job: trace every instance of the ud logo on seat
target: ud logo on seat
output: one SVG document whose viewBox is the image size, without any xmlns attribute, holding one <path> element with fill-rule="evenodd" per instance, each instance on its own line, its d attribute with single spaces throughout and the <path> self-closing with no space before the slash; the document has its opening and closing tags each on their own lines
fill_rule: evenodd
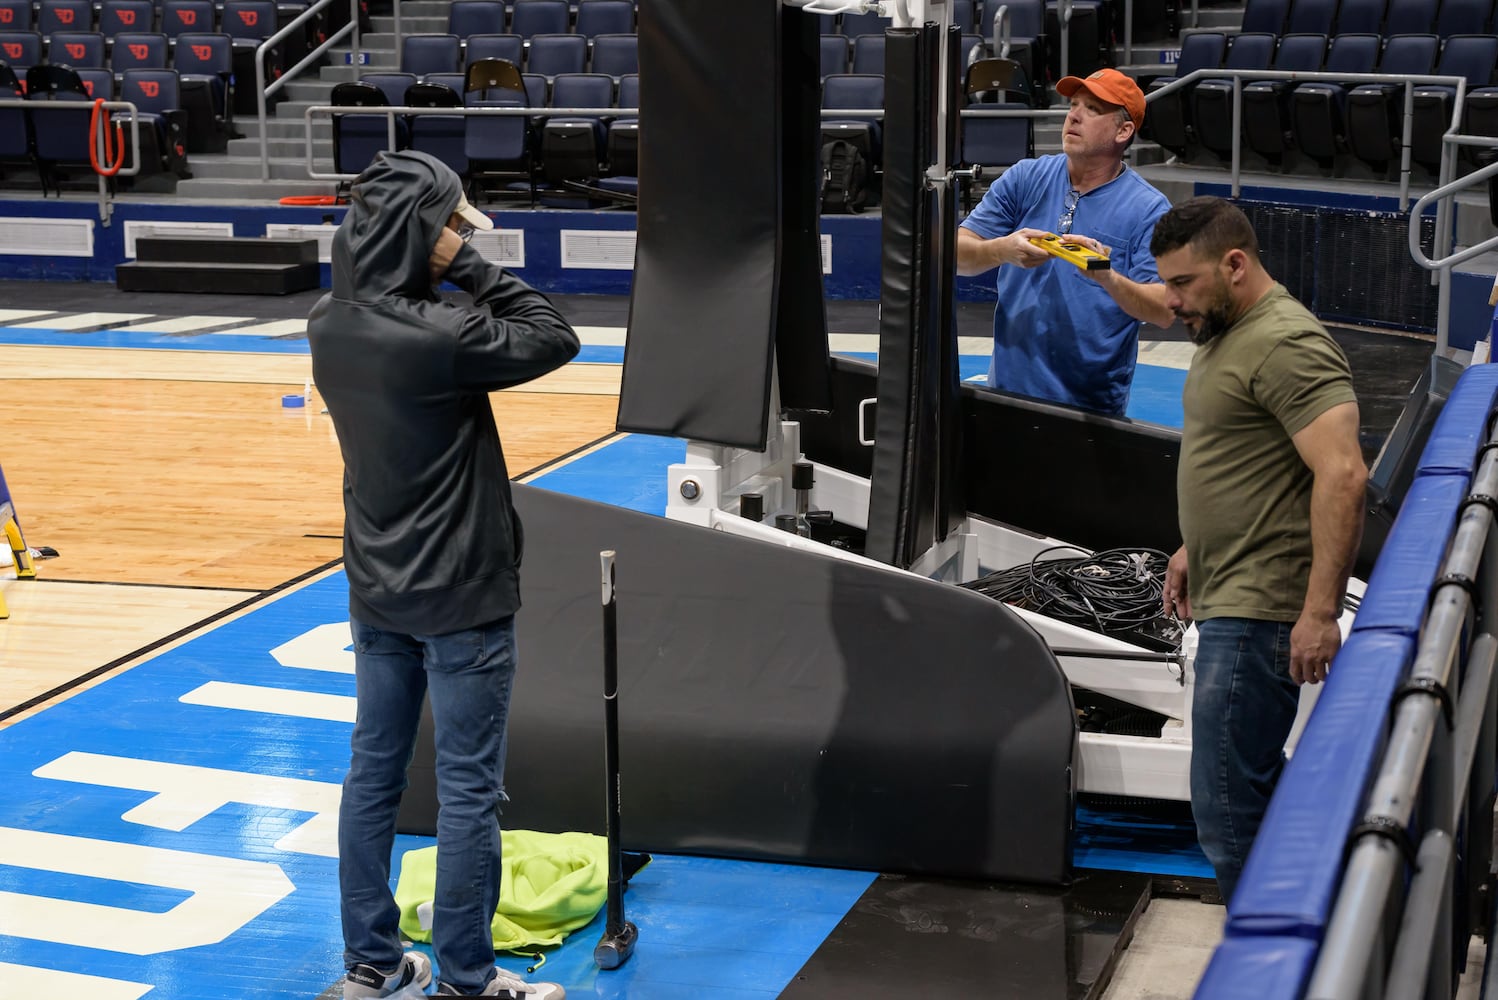
<svg viewBox="0 0 1498 1000">
<path fill-rule="evenodd" d="M 238 14 L 243 24 L 248 27 L 252 27 L 256 24 L 258 17 L 258 12 L 254 11 L 239 11 Z"/>
<path fill-rule="evenodd" d="M 85 54 L 85 49 L 84 45 L 75 43 L 65 43 L 64 47 L 69 57 L 76 61 L 82 60 Z"/>
<path fill-rule="evenodd" d="M 3 49 L 8 59 L 13 60 L 19 60 L 22 56 L 22 45 L 19 43 L 3 43 Z"/>
<path fill-rule="evenodd" d="M 74 20 L 74 10 L 64 8 L 56 10 L 56 15 L 61 23 L 71 25 Z"/>
<path fill-rule="evenodd" d="M 117 10 L 116 15 L 122 24 L 129 26 L 135 24 L 135 11 L 131 10 Z"/>
<path fill-rule="evenodd" d="M 14 10 L 7 8 L 0 8 L 0 24 L 9 24 L 14 22 Z"/>
<path fill-rule="evenodd" d="M 145 96 L 151 98 L 155 98 L 159 96 L 160 90 L 160 84 L 156 81 L 140 81 L 140 89 Z"/>
<path fill-rule="evenodd" d="M 191 48 L 196 58 L 202 61 L 209 61 L 212 55 L 212 48 L 208 45 L 192 45 Z"/>
<path fill-rule="evenodd" d="M 139 61 L 144 61 L 147 59 L 149 52 L 148 46 L 144 44 L 128 44 L 128 48 L 133 58 Z"/>
<path fill-rule="evenodd" d="M 195 24 L 196 12 L 191 10 L 179 10 L 177 15 L 182 23 L 187 26 L 191 26 Z"/>
<path fill-rule="evenodd" d="M 92 97 L 94 92 L 94 80 L 86 80 L 82 82 L 88 96 Z"/>
</svg>

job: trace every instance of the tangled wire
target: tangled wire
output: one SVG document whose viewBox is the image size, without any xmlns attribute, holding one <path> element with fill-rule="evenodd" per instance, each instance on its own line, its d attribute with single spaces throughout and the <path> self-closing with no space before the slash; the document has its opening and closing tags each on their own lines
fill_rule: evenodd
<svg viewBox="0 0 1498 1000">
<path fill-rule="evenodd" d="M 991 573 L 963 585 L 1005 603 L 1087 629 L 1135 642 L 1144 637 L 1151 645 L 1178 646 L 1181 631 L 1180 624 L 1164 614 L 1162 592 L 1169 555 L 1155 549 L 1111 549 L 1075 558 L 1042 558 L 1057 551 L 1081 552 L 1069 546 L 1055 546 L 1036 554 L 1028 563 Z"/>
</svg>

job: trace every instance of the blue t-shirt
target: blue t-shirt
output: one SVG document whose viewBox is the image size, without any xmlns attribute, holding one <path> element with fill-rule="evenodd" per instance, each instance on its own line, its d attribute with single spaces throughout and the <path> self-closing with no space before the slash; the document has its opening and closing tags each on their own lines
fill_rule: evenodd
<svg viewBox="0 0 1498 1000">
<path fill-rule="evenodd" d="M 1139 321 L 1128 315 L 1102 287 L 1070 263 L 1058 259 L 1031 269 L 1008 265 L 998 267 L 993 356 L 988 385 L 1003 391 L 1120 416 L 1126 407 L 1137 354 Z M 1111 265 L 1119 274 L 1141 284 L 1159 282 L 1156 264 L 1148 249 L 1156 220 L 1170 207 L 1167 198 L 1127 166 L 1117 178 L 1081 196 L 1074 211 L 1071 232 L 1093 238 L 1112 248 Z M 1021 161 L 1002 174 L 962 225 L 986 239 L 1004 236 L 1024 227 L 1056 233 L 1071 186 L 1065 153 Z"/>
</svg>

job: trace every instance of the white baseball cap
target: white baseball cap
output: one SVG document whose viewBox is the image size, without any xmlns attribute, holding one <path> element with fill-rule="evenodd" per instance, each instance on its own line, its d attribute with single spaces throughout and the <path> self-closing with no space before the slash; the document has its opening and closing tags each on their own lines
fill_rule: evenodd
<svg viewBox="0 0 1498 1000">
<path fill-rule="evenodd" d="M 461 192 L 454 213 L 459 215 L 477 230 L 490 230 L 494 228 L 493 220 L 469 203 L 464 195 Z"/>
</svg>

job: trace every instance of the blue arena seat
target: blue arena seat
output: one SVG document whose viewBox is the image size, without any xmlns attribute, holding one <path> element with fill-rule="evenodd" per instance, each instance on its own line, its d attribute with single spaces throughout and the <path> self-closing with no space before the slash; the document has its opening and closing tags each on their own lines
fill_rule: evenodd
<svg viewBox="0 0 1498 1000">
<path fill-rule="evenodd" d="M 60 111 L 45 109 L 40 105 L 53 102 L 89 102 L 91 98 L 77 71 L 67 67 L 35 63 L 26 69 L 26 98 L 40 106 L 29 111 L 34 141 L 36 163 L 44 192 L 49 187 L 59 191 L 63 167 L 72 166 L 84 167 L 90 164 L 89 114 L 78 111 Z"/>
<path fill-rule="evenodd" d="M 1345 149 L 1345 110 L 1348 87 L 1345 83 L 1323 82 L 1309 82 L 1296 85 L 1290 95 L 1290 119 L 1296 148 L 1323 166 L 1330 168 L 1337 153 Z M 1381 36 L 1369 34 L 1342 34 L 1332 38 L 1322 72 L 1342 74 L 1368 73 L 1374 70 L 1382 42 Z"/>
<path fill-rule="evenodd" d="M 607 165 L 606 176 L 638 176 L 639 119 L 635 114 L 626 114 L 612 120 L 607 127 L 605 158 Z M 620 79 L 617 102 L 621 109 L 639 109 L 639 78 L 637 74 L 627 74 Z"/>
<path fill-rule="evenodd" d="M 1403 86 L 1391 83 L 1361 84 L 1350 91 L 1347 98 L 1346 119 L 1348 149 L 1354 156 L 1378 170 L 1386 170 L 1391 162 L 1398 159 L 1396 148 L 1401 142 L 1402 128 Z M 1378 68 L 1379 73 L 1406 76 L 1430 74 L 1434 68 L 1440 49 L 1440 39 L 1432 34 L 1405 34 L 1388 37 Z"/>
<path fill-rule="evenodd" d="M 959 27 L 961 33 L 973 33 L 977 25 L 977 18 L 974 0 L 952 0 L 952 22 Z"/>
<path fill-rule="evenodd" d="M 588 41 L 580 35 L 570 34 L 539 34 L 531 36 L 525 71 L 542 75 L 550 79 L 562 74 L 581 73 L 586 69 Z"/>
<path fill-rule="evenodd" d="M 517 0 L 511 15 L 510 32 L 528 40 L 536 34 L 556 34 L 568 32 L 570 27 L 570 12 L 567 0 Z"/>
<path fill-rule="evenodd" d="M 0 108 L 0 164 L 33 164 L 30 124 L 24 109 Z M 16 100 L 25 98 L 24 88 L 8 64 L 0 60 L 0 99 Z"/>
<path fill-rule="evenodd" d="M 106 63 L 105 53 L 106 49 L 105 38 L 101 33 L 89 31 L 57 31 L 49 35 L 47 43 L 47 57 L 49 62 L 76 68 L 91 67 L 95 68 L 104 67 Z"/>
<path fill-rule="evenodd" d="M 1244 139 L 1248 148 L 1276 164 L 1281 162 L 1284 154 L 1291 146 L 1289 110 L 1289 98 L 1293 84 L 1287 80 L 1259 80 L 1247 83 L 1243 90 L 1243 115 Z M 1273 69 L 1297 72 L 1320 71 L 1327 46 L 1327 36 L 1319 34 L 1284 35 L 1276 51 Z"/>
<path fill-rule="evenodd" d="M 136 117 L 140 122 L 140 146 L 139 153 L 142 176 L 152 173 L 173 173 L 183 177 L 190 176 L 186 169 L 186 117 L 180 101 L 180 83 L 177 71 L 173 69 L 131 69 L 122 73 L 119 98 L 137 105 Z M 130 115 L 116 115 L 115 121 L 125 126 L 128 136 Z"/>
<path fill-rule="evenodd" d="M 879 109 L 883 108 L 884 78 L 876 75 L 834 74 L 823 79 L 821 107 L 826 110 L 858 110 Z M 882 132 L 879 120 L 850 116 L 845 118 L 824 118 L 821 123 L 822 145 L 837 139 L 850 141 L 862 151 L 871 167 L 881 163 Z"/>
<path fill-rule="evenodd" d="M 1067 74 L 1085 77 L 1102 65 L 1107 38 L 1106 10 L 1100 0 L 1073 0 L 1068 30 Z M 1045 7 L 1045 32 L 1050 63 L 1048 68 L 1054 80 L 1060 73 L 1060 32 L 1059 5 L 1057 0 L 1047 0 Z"/>
<path fill-rule="evenodd" d="M 79 77 L 89 98 L 110 100 L 114 99 L 116 92 L 115 77 L 111 70 L 105 67 L 81 67 L 76 69 Z"/>
<path fill-rule="evenodd" d="M 405 96 L 410 86 L 417 82 L 417 76 L 411 73 L 399 72 L 371 72 L 360 75 L 359 82 L 378 88 L 384 97 L 386 106 L 399 106 L 404 103 Z"/>
<path fill-rule="evenodd" d="M 511 34 L 476 34 L 468 36 L 465 47 L 465 66 L 482 59 L 502 59 L 520 68 L 524 60 L 524 43 L 520 36 Z M 456 88 L 461 97 L 462 87 Z"/>
<path fill-rule="evenodd" d="M 216 32 L 216 11 L 212 0 L 164 0 L 160 9 L 160 29 L 170 40 L 185 32 L 200 33 Z"/>
<path fill-rule="evenodd" d="M 36 28 L 46 37 L 57 31 L 90 31 L 93 25 L 93 10 L 90 0 L 41 0 L 36 17 Z"/>
<path fill-rule="evenodd" d="M 107 37 L 112 39 L 121 32 L 152 32 L 155 28 L 155 5 L 149 0 L 104 0 L 99 13 L 99 30 Z"/>
<path fill-rule="evenodd" d="M 389 118 L 385 115 L 336 113 L 332 116 L 333 130 L 333 154 L 335 173 L 356 174 L 364 170 L 379 152 L 391 148 Z M 328 103 L 338 107 L 386 107 L 392 104 L 384 91 L 374 83 L 362 79 L 340 83 L 334 86 Z M 406 123 L 398 116 L 395 120 L 395 149 L 405 148 L 407 141 Z"/>
<path fill-rule="evenodd" d="M 461 43 L 457 36 L 450 34 L 418 34 L 406 36 L 403 40 L 400 61 L 400 71 L 420 76 L 435 73 L 457 73 L 462 66 Z"/>
<path fill-rule="evenodd" d="M 509 184 L 522 184 L 534 206 L 535 200 L 535 182 L 533 162 L 534 142 L 529 118 L 519 116 L 473 117 L 465 118 L 464 153 L 469 162 L 470 175 L 475 182 L 497 181 L 505 191 L 515 190 Z M 534 74 L 523 75 L 521 89 L 500 85 L 512 83 L 513 79 L 508 73 L 489 73 L 483 64 L 470 65 L 465 87 L 464 104 L 471 107 L 539 107 L 544 105 L 547 85 L 545 78 Z"/>
<path fill-rule="evenodd" d="M 178 72 L 182 104 L 187 116 L 188 153 L 223 153 L 234 134 L 233 119 L 235 93 L 232 39 L 227 34 L 212 32 L 185 32 L 177 36 L 172 65 Z"/>
<path fill-rule="evenodd" d="M 1049 61 L 1049 48 L 1045 35 L 1045 13 L 1044 0 L 1010 0 L 995 9 L 990 29 L 997 25 L 1007 28 L 1009 33 L 1007 43 L 1000 40 L 1002 30 L 994 34 L 996 49 L 990 54 L 996 57 L 1013 59 L 1019 62 L 1032 86 L 1032 93 L 1039 105 L 1045 84 L 1044 70 Z"/>
<path fill-rule="evenodd" d="M 1294 0 L 1291 6 L 1283 34 L 1312 34 L 1329 35 L 1333 28 L 1337 11 L 1337 0 Z"/>
<path fill-rule="evenodd" d="M 820 61 L 820 76 L 824 77 L 834 73 L 847 73 L 849 63 L 849 42 L 844 36 L 837 34 L 822 34 L 819 41 Z"/>
<path fill-rule="evenodd" d="M 1435 23 L 1435 33 L 1444 40 L 1454 35 L 1472 35 L 1489 33 L 1493 10 L 1493 0 L 1442 0 Z"/>
<path fill-rule="evenodd" d="M 1232 106 L 1233 80 L 1213 78 L 1201 81 L 1190 93 L 1190 120 L 1195 141 L 1218 156 L 1229 157 L 1232 146 Z M 1223 65 L 1229 69 L 1255 70 L 1268 69 L 1274 57 L 1277 39 L 1275 35 L 1243 33 L 1234 37 Z"/>
<path fill-rule="evenodd" d="M 43 43 L 41 34 L 35 31 L 2 31 L 0 35 L 0 56 L 20 79 L 24 80 L 26 72 L 30 66 L 43 62 Z"/>
<path fill-rule="evenodd" d="M 633 34 L 600 34 L 592 40 L 589 71 L 609 75 L 617 81 L 626 75 L 638 73 L 638 37 Z"/>
<path fill-rule="evenodd" d="M 410 116 L 409 125 L 409 148 L 429 154 L 445 163 L 461 177 L 465 177 L 471 169 L 465 150 L 466 119 L 459 115 L 422 114 Z M 462 107 L 465 74 L 432 74 L 423 80 L 409 85 L 402 98 L 402 103 L 412 107 L 432 108 Z"/>
<path fill-rule="evenodd" d="M 0 0 L 0 31 L 32 30 L 34 26 L 34 17 L 33 10 L 30 0 Z"/>
<path fill-rule="evenodd" d="M 1383 31 L 1386 37 L 1402 34 L 1421 34 L 1431 32 L 1436 22 L 1439 0 L 1393 0 L 1386 9 Z"/>
<path fill-rule="evenodd" d="M 885 36 L 869 34 L 853 38 L 851 74 L 863 74 L 884 75 Z"/>
<path fill-rule="evenodd" d="M 565 115 L 547 118 L 540 131 L 540 170 L 542 178 L 552 187 L 563 188 L 568 181 L 591 181 L 599 176 L 606 146 L 606 124 L 603 116 L 581 116 Z M 611 107 L 614 103 L 614 80 L 604 74 L 561 74 L 552 81 L 550 107 L 598 108 Z"/>
<path fill-rule="evenodd" d="M 117 76 L 129 68 L 166 68 L 169 58 L 169 44 L 166 36 L 158 32 L 121 32 L 115 35 L 110 53 L 109 65 Z"/>
<path fill-rule="evenodd" d="M 577 6 L 576 21 L 573 31 L 591 40 L 602 34 L 633 34 L 635 30 L 635 5 L 629 0 L 582 0 Z"/>
<path fill-rule="evenodd" d="M 976 193 L 986 188 L 984 181 L 1001 170 L 1033 155 L 1033 119 L 1027 117 L 1001 118 L 963 117 L 959 132 L 959 166 L 980 168 L 980 178 L 965 180 L 963 187 L 964 204 L 974 202 Z M 1029 106 L 1029 86 L 1017 61 L 992 58 L 978 61 L 966 69 L 964 88 L 968 108 L 1023 110 Z"/>
<path fill-rule="evenodd" d="M 1288 0 L 1250 0 L 1245 4 L 1240 31 L 1251 33 L 1267 33 L 1277 35 L 1284 32 L 1290 4 Z"/>
<path fill-rule="evenodd" d="M 503 0 L 454 0 L 449 9 L 448 28 L 447 33 L 465 40 L 474 35 L 491 35 L 504 33 L 506 29 L 506 7 Z"/>
<path fill-rule="evenodd" d="M 1147 106 L 1144 135 L 1177 155 L 1184 154 L 1191 145 L 1189 110 L 1190 85 L 1151 100 Z M 1175 75 L 1156 79 L 1150 85 L 1149 92 L 1160 90 L 1173 81 L 1187 76 L 1196 71 L 1221 67 L 1227 48 L 1227 38 L 1223 33 L 1201 32 L 1188 35 L 1183 39 Z"/>
<path fill-rule="evenodd" d="M 1415 88 L 1411 141 L 1411 154 L 1414 161 L 1433 173 L 1438 170 L 1442 151 L 1441 138 L 1451 125 L 1456 87 L 1447 85 L 1422 85 Z M 1442 76 L 1460 76 L 1466 79 L 1469 93 L 1490 83 L 1498 64 L 1498 36 L 1479 34 L 1475 35 L 1453 35 L 1446 40 L 1434 74 Z"/>
<path fill-rule="evenodd" d="M 1335 34 L 1381 34 L 1386 4 L 1386 0 L 1341 0 L 1337 12 Z"/>
</svg>

